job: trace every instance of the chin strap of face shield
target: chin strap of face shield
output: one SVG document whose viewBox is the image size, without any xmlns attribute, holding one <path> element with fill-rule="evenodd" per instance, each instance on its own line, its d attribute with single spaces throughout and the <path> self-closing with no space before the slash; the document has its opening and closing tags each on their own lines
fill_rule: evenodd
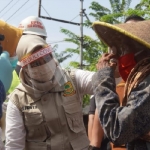
<svg viewBox="0 0 150 150">
<path fill-rule="evenodd" d="M 0 41 L 3 41 L 5 37 L 3 36 L 5 35 L 0 34 Z M 1 42 L 0 45 L 0 56 L 3 50 L 3 47 L 1 46 Z"/>
</svg>

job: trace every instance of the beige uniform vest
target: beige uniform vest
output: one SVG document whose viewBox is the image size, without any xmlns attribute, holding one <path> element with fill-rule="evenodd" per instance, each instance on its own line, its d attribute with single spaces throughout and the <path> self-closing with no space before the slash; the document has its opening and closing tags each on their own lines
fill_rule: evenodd
<svg viewBox="0 0 150 150">
<path fill-rule="evenodd" d="M 89 143 L 86 133 L 83 121 L 82 110 L 81 101 L 80 103 L 79 98 L 72 80 L 68 76 L 69 80 L 65 85 L 65 90 L 62 92 L 58 92 L 48 93 L 44 95 L 39 99 L 33 99 L 29 94 L 25 92 L 20 89 L 16 89 L 13 93 L 10 98 L 15 105 L 19 108 L 22 113 L 23 118 L 26 131 L 26 141 L 25 150 L 87 150 Z"/>
</svg>

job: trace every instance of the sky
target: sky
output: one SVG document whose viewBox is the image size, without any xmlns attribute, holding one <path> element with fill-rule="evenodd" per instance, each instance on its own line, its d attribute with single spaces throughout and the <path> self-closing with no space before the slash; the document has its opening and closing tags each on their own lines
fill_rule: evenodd
<svg viewBox="0 0 150 150">
<path fill-rule="evenodd" d="M 38 16 L 39 0 L 1 0 L 0 14 L 0 18 L 12 25 L 18 27 L 19 23 L 24 19 L 29 16 Z M 80 23 L 80 14 L 79 16 L 81 9 L 81 1 L 79 0 L 41 0 L 42 2 L 41 15 L 58 19 L 70 21 Z M 66 42 L 62 41 L 68 37 L 64 34 L 60 32 L 60 29 L 63 28 L 67 29 L 79 35 L 80 35 L 80 26 L 58 22 L 50 20 L 45 19 L 41 19 L 45 26 L 47 33 L 48 37 L 47 38 L 47 42 L 51 44 L 53 47 L 55 44 L 59 44 L 58 45 L 57 53 L 63 51 L 67 48 L 74 48 L 77 47 L 73 44 Z M 86 9 L 85 12 L 90 19 L 91 21 L 95 21 L 88 14 L 92 11 L 88 8 L 94 0 L 84 0 L 83 3 L 83 8 Z M 95 39 L 97 39 L 93 30 L 88 28 L 83 27 L 83 34 L 88 35 L 94 38 Z M 81 56 L 78 55 L 74 56 L 70 59 L 67 60 L 62 64 L 64 68 L 68 66 L 70 61 L 80 61 L 80 57 Z M 110 8 L 109 0 L 95 0 L 95 1 L 108 8 Z M 139 4 L 140 0 L 132 0 L 131 7 L 134 7 L 138 2 Z M 84 20 L 86 20 L 86 17 L 84 17 Z"/>
</svg>

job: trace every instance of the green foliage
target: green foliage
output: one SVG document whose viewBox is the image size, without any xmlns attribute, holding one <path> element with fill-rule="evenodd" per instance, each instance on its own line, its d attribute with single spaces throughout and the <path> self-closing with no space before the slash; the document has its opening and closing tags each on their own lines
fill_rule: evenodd
<svg viewBox="0 0 150 150">
<path fill-rule="evenodd" d="M 89 101 L 90 97 L 89 95 L 84 95 L 83 100 L 83 106 L 82 104 L 83 109 L 86 105 L 89 105 Z"/>
<path fill-rule="evenodd" d="M 150 1 L 148 0 L 141 0 L 141 2 L 135 6 L 135 9 L 139 11 L 137 12 L 136 13 L 136 14 L 145 18 L 146 19 L 150 19 Z"/>
</svg>

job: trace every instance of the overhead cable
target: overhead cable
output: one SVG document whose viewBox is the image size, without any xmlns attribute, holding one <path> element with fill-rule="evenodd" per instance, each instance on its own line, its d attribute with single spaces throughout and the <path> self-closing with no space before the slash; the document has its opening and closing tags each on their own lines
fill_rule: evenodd
<svg viewBox="0 0 150 150">
<path fill-rule="evenodd" d="M 14 14 L 18 12 L 29 0 L 27 1 L 15 12 L 5 21 L 8 21 L 13 15 L 14 17 Z"/>
<path fill-rule="evenodd" d="M 13 0 L 11 0 L 0 12 L 0 13 L 5 9 L 11 4 Z"/>
<path fill-rule="evenodd" d="M 79 14 L 71 20 L 69 21 L 72 21 L 79 16 Z"/>
<path fill-rule="evenodd" d="M 52 44 L 64 42 L 68 42 L 64 40 L 61 41 L 49 42 L 48 43 L 48 44 Z"/>
<path fill-rule="evenodd" d="M 51 17 L 44 7 L 41 5 L 41 6 L 45 11 L 49 17 Z"/>
<path fill-rule="evenodd" d="M 37 2 L 35 2 L 31 5 L 29 5 L 31 6 L 27 8 L 19 13 L 16 17 L 24 13 L 28 10 L 32 8 L 33 8 L 33 5 L 34 7 Z M 14 17 L 13 16 L 13 18 L 14 18 Z"/>
<path fill-rule="evenodd" d="M 12 9 L 14 5 L 15 7 L 16 3 L 20 0 L 16 1 L 17 2 L 13 4 L 9 10 L 9 11 L 5 12 L 1 17 L 0 15 L 0 19 L 2 17 Z"/>
</svg>

